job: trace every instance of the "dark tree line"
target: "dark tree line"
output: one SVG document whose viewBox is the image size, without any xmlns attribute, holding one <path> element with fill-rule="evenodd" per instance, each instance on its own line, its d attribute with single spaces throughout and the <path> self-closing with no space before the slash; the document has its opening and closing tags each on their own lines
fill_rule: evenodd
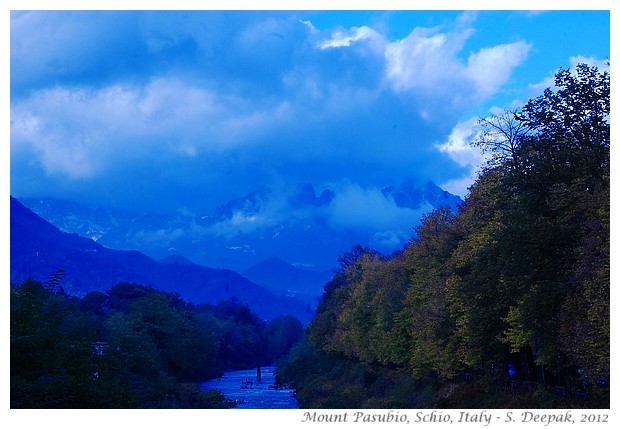
<svg viewBox="0 0 620 429">
<path fill-rule="evenodd" d="M 576 67 L 575 73 L 562 69 L 555 77 L 556 88 L 528 102 L 523 108 L 480 121 L 485 131 L 476 143 L 489 154 L 489 159 L 457 214 L 445 208 L 428 214 L 416 230 L 416 237 L 401 251 L 387 258 L 367 248 L 357 247 L 341 258 L 341 268 L 328 285 L 307 334 L 309 340 L 292 355 L 290 363 L 280 371 L 282 379 L 297 385 L 300 402 L 308 406 L 340 406 L 346 396 L 345 407 L 377 405 L 367 394 L 377 382 L 358 377 L 345 388 L 336 388 L 338 400 L 317 403 L 310 397 L 320 390 L 319 371 L 326 372 L 347 362 L 374 368 L 390 368 L 413 377 L 406 382 L 424 380 L 440 389 L 462 379 L 472 382 L 458 384 L 473 393 L 474 385 L 486 392 L 523 394 L 523 403 L 508 399 L 501 405 L 566 406 L 570 401 L 587 399 L 589 407 L 608 406 L 610 363 L 610 173 L 609 74 L 583 64 Z M 473 405 L 462 401 L 444 402 L 428 397 L 420 402 L 403 402 L 408 406 Z M 474 406 L 493 406 L 499 404 L 481 399 Z M 384 401 L 378 405 L 397 406 L 404 403 Z M 365 387 L 359 392 L 354 385 Z"/>
<path fill-rule="evenodd" d="M 301 323 L 292 317 L 280 317 L 268 322 L 261 320 L 245 305 L 235 301 L 228 301 L 215 305 L 192 305 L 182 300 L 177 294 L 162 292 L 139 284 L 119 283 L 106 293 L 92 292 L 80 299 L 65 294 L 62 290 L 61 273 L 56 273 L 46 283 L 30 280 L 11 286 L 11 408 L 223 408 L 235 405 L 217 392 L 201 392 L 197 383 L 221 375 L 223 370 L 245 368 L 272 363 L 287 352 L 301 337 L 303 332 Z"/>
</svg>

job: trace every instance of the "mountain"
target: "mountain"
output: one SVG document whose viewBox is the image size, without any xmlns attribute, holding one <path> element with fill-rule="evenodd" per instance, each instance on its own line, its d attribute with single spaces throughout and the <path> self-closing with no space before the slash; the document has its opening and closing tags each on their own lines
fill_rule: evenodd
<svg viewBox="0 0 620 429">
<path fill-rule="evenodd" d="M 79 205 L 75 203 L 56 199 L 19 199 L 24 205 L 65 232 L 86 236 L 109 248 L 121 250 L 131 250 L 136 249 L 157 260 L 162 260 L 170 255 L 179 254 L 198 264 L 212 267 L 232 269 L 241 272 L 269 258 L 278 257 L 292 264 L 300 264 L 320 270 L 333 269 L 339 255 L 348 250 L 353 245 L 366 240 L 365 236 L 355 231 L 334 231 L 325 219 L 319 216 L 305 216 L 302 212 L 308 207 L 312 210 L 319 210 L 329 203 L 330 195 L 329 190 L 312 199 L 310 193 L 292 196 L 286 203 L 292 205 L 298 212 L 296 216 L 279 215 L 274 219 L 267 213 L 271 208 L 273 193 L 268 190 L 259 190 L 220 206 L 213 213 L 201 215 L 180 211 L 174 214 L 134 213 Z"/>
<path fill-rule="evenodd" d="M 183 258 L 170 258 L 164 262 L 159 262 L 137 251 L 126 251 L 109 249 L 91 239 L 63 232 L 43 219 L 11 197 L 10 208 L 10 283 L 18 283 L 30 277 L 44 282 L 60 270 L 65 271 L 61 284 L 64 290 L 71 295 L 82 296 L 91 291 L 107 291 L 119 282 L 134 282 L 162 290 L 178 292 L 183 299 L 193 303 L 217 303 L 223 300 L 234 298 L 249 305 L 259 316 L 268 319 L 281 315 L 291 314 L 304 323 L 308 323 L 312 315 L 306 304 L 294 298 L 278 295 L 252 282 L 234 271 L 223 269 L 216 269 L 194 264 Z"/>
<path fill-rule="evenodd" d="M 168 264 L 175 264 L 188 266 L 189 265 L 194 265 L 194 263 L 189 260 L 182 255 L 178 254 L 172 254 L 158 261 L 161 263 Z"/>
<path fill-rule="evenodd" d="M 272 258 L 280 259 L 291 265 L 321 272 L 336 269 L 338 257 L 359 243 L 387 254 L 402 248 L 414 234 L 413 228 L 419 221 L 421 215 L 435 208 L 449 207 L 456 211 L 462 199 L 443 190 L 432 182 L 421 183 L 413 179 L 406 179 L 399 185 L 375 190 L 325 189 L 318 193 L 310 183 L 285 191 L 266 188 L 256 190 L 240 198 L 231 200 L 207 213 L 192 213 L 186 210 L 179 210 L 172 214 L 133 213 L 105 208 L 82 206 L 72 202 L 48 199 L 20 199 L 26 206 L 65 232 L 72 232 L 88 237 L 109 248 L 121 250 L 138 250 L 159 261 L 176 253 L 198 264 L 211 267 L 232 269 L 240 273 Z"/>
<path fill-rule="evenodd" d="M 333 276 L 333 271 L 322 271 L 322 272 L 296 267 L 278 258 L 270 258 L 242 272 L 243 275 L 250 280 L 266 288 L 274 293 L 294 297 L 306 302 L 313 308 L 316 306 L 317 300 L 323 293 L 325 284 L 330 281 Z"/>
<path fill-rule="evenodd" d="M 96 241 L 113 229 L 118 227 L 125 228 L 136 220 L 135 213 L 81 204 L 75 202 L 56 199 L 21 198 L 20 202 L 47 221 L 57 227 L 66 232 L 75 233 L 83 237 L 90 238 Z"/>
<path fill-rule="evenodd" d="M 442 189 L 432 182 L 421 183 L 411 178 L 407 178 L 398 186 L 390 186 L 383 189 L 382 191 L 384 195 L 392 197 L 398 207 L 404 208 L 417 209 L 421 208 L 425 203 L 430 204 L 433 208 L 450 207 L 454 213 L 462 202 L 461 198 Z"/>
</svg>

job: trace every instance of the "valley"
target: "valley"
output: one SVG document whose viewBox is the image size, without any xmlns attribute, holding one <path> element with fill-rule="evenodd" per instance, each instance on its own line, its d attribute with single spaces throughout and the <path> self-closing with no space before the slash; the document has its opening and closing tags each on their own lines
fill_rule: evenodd
<svg viewBox="0 0 620 429">
<path fill-rule="evenodd" d="M 270 306 L 267 302 L 285 301 L 294 303 L 290 307 L 305 324 L 309 321 L 326 284 L 332 277 L 340 256 L 358 244 L 376 248 L 386 254 L 399 250 L 409 241 L 414 232 L 412 228 L 426 211 L 440 207 L 451 207 L 454 211 L 462 200 L 431 183 L 420 183 L 408 178 L 399 185 L 383 188 L 379 194 L 382 202 L 377 209 L 367 207 L 388 220 L 395 210 L 403 219 L 380 223 L 378 228 L 369 228 L 352 218 L 350 227 L 334 221 L 334 212 L 342 211 L 344 196 L 327 188 L 318 194 L 310 183 L 280 194 L 273 189 L 261 189 L 229 201 L 207 214 L 199 214 L 179 209 L 171 213 L 140 213 L 109 207 L 95 206 L 51 198 L 23 198 L 21 203 L 75 241 L 80 241 L 80 251 L 69 258 L 51 250 L 43 264 L 18 255 L 11 267 L 12 279 L 33 272 L 45 279 L 59 268 L 65 269 L 67 291 L 79 293 L 99 287 L 111 287 L 118 279 L 149 283 L 167 290 L 178 290 L 186 299 L 211 302 L 222 297 L 235 296 L 254 307 L 262 314 L 274 314 L 272 310 L 260 310 Z M 97 274 L 96 278 L 105 280 L 102 285 L 88 283 L 94 277 L 78 276 L 88 264 L 76 263 L 71 258 L 79 260 L 95 260 L 96 255 L 124 262 L 120 265 L 108 262 L 107 274 Z M 35 233 L 24 226 L 19 235 Z M 32 236 L 28 242 L 37 243 L 41 238 Z M 15 252 L 19 252 L 20 243 L 15 242 Z M 42 246 L 63 247 L 48 243 Z"/>
</svg>

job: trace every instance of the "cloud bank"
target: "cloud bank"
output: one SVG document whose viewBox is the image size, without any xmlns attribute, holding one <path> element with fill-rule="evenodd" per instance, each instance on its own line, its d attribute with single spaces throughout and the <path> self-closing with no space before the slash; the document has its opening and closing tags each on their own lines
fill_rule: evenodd
<svg viewBox="0 0 620 429">
<path fill-rule="evenodd" d="M 332 206 L 334 224 L 406 223 L 419 214 L 394 211 L 376 190 L 410 177 L 448 184 L 448 190 L 462 194 L 480 157 L 465 149 L 463 114 L 498 95 L 534 49 L 528 40 L 497 39 L 472 49 L 469 43 L 477 33 L 477 14 L 468 12 L 440 26 L 411 25 L 402 37 L 389 37 L 384 28 L 367 25 L 318 29 L 312 22 L 317 13 L 221 11 L 41 11 L 11 13 L 11 192 L 17 196 L 50 196 L 145 210 L 171 211 L 183 208 L 196 212 L 207 210 L 260 188 L 280 183 L 312 183 L 318 187 L 349 183 Z M 362 201 L 378 208 L 375 214 L 353 210 Z M 241 226 L 258 220 L 239 219 Z"/>
</svg>

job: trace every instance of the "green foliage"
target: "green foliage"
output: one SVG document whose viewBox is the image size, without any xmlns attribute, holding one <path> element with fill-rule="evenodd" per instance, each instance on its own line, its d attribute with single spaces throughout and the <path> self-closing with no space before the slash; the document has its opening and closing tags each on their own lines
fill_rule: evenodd
<svg viewBox="0 0 620 429">
<path fill-rule="evenodd" d="M 453 288 L 451 281 L 452 274 L 446 262 L 456 245 L 456 231 L 454 227 L 454 216 L 449 209 L 436 210 L 422 219 L 422 224 L 417 229 L 418 239 L 411 243 L 405 251 L 407 267 L 410 273 L 409 284 L 404 301 L 404 308 L 398 319 L 401 323 L 405 321 L 408 325 L 408 334 L 411 346 L 405 351 L 408 355 L 407 368 L 416 375 L 425 375 L 432 371 L 445 378 L 451 377 L 458 369 L 453 358 L 459 353 L 458 339 L 455 335 L 458 313 L 452 304 Z"/>
</svg>

